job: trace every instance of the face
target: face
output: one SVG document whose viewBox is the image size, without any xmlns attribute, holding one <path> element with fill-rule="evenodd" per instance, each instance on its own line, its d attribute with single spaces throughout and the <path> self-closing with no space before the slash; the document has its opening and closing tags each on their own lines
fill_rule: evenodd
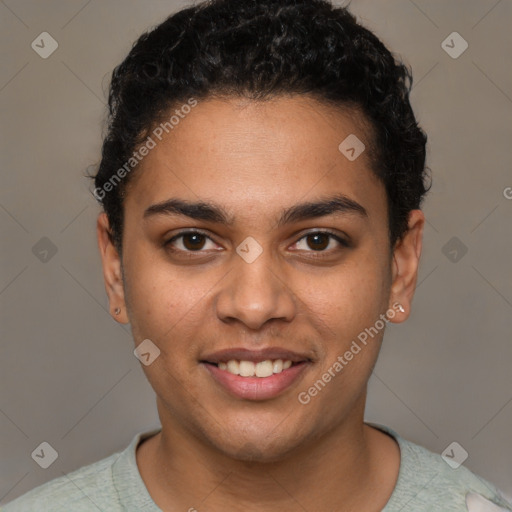
<svg viewBox="0 0 512 512">
<path fill-rule="evenodd" d="M 126 192 L 122 265 L 106 234 L 108 223 L 103 213 L 97 222 L 106 286 L 112 308 L 123 309 L 117 320 L 130 323 L 136 345 L 151 339 L 149 353 L 161 351 L 151 364 L 141 366 L 156 394 L 163 429 L 175 429 L 229 457 L 256 457 L 251 447 L 258 446 L 257 459 L 276 460 L 329 432 L 358 427 L 363 420 L 366 385 L 377 357 L 386 322 L 405 321 L 413 293 L 421 245 L 423 218 L 420 211 L 411 212 L 409 233 L 392 254 L 389 247 L 386 190 L 371 171 L 368 156 L 370 141 L 362 117 L 354 111 L 337 111 L 302 95 L 260 103 L 238 99 L 200 101 L 162 140 L 158 140 L 132 177 Z M 367 146 L 359 157 L 348 159 L 338 147 L 352 133 Z M 406 313 L 393 306 L 399 301 Z"/>
</svg>

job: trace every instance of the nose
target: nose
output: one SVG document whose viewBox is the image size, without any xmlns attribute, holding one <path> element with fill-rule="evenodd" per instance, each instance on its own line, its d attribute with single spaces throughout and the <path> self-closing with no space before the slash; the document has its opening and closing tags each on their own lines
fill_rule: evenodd
<svg viewBox="0 0 512 512">
<path fill-rule="evenodd" d="M 223 285 L 216 298 L 216 312 L 219 319 L 225 322 L 232 322 L 239 321 L 252 330 L 259 330 L 268 320 L 277 319 L 289 322 L 293 319 L 296 313 L 296 301 L 290 284 L 286 282 L 286 273 L 282 271 L 270 252 L 264 250 L 256 260 L 249 263 L 235 253 L 232 263 L 233 267 L 222 282 Z"/>
</svg>

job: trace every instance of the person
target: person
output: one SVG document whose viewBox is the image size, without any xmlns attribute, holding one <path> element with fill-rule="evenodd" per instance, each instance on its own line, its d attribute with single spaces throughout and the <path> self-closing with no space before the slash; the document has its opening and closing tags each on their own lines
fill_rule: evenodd
<svg viewBox="0 0 512 512">
<path fill-rule="evenodd" d="M 4 512 L 25 511 L 297 511 L 441 511 L 512 510 L 494 485 L 460 465 L 455 469 L 441 456 L 407 440 L 387 426 L 364 422 L 367 385 L 378 356 L 387 323 L 402 323 L 410 316 L 420 260 L 425 219 L 421 206 L 431 185 L 425 162 L 426 135 L 419 126 L 409 103 L 412 72 L 346 9 L 322 0 L 212 0 L 183 9 L 140 37 L 123 62 L 113 72 L 109 97 L 109 123 L 93 193 L 103 207 L 96 224 L 105 285 L 113 318 L 132 327 L 136 354 L 156 395 L 161 428 L 136 434 L 127 449 L 35 488 L 4 507 Z"/>
</svg>

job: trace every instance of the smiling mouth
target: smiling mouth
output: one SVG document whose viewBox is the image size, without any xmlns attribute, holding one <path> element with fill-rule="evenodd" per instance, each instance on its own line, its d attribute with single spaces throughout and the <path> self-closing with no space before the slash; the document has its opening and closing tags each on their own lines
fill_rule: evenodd
<svg viewBox="0 0 512 512">
<path fill-rule="evenodd" d="M 214 366 L 231 374 L 243 377 L 257 377 L 262 378 L 269 377 L 275 374 L 279 374 L 293 366 L 300 365 L 306 361 L 294 362 L 287 360 L 279 359 L 273 360 L 269 359 L 258 362 L 231 359 L 227 361 L 220 361 L 217 363 L 206 361 L 200 361 L 202 362 Z"/>
</svg>

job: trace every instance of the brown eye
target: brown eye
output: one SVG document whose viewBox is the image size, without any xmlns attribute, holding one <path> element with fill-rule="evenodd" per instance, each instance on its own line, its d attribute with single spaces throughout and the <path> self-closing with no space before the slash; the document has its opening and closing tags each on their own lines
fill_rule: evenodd
<svg viewBox="0 0 512 512">
<path fill-rule="evenodd" d="M 174 252 L 203 252 L 203 250 L 209 241 L 212 245 L 211 249 L 216 247 L 212 239 L 203 233 L 194 231 L 186 231 L 178 234 L 163 244 L 165 247 Z"/>
<path fill-rule="evenodd" d="M 304 250 L 307 252 L 321 252 L 330 253 L 337 249 L 350 247 L 349 243 L 333 233 L 326 231 L 319 231 L 317 232 L 309 233 L 304 236 L 295 244 L 299 250 Z M 332 242 L 334 242 L 334 247 L 329 248 Z"/>
<path fill-rule="evenodd" d="M 203 248 L 205 241 L 205 236 L 201 234 L 195 233 L 188 234 L 182 235 L 184 247 L 189 250 L 197 250 Z"/>
<path fill-rule="evenodd" d="M 316 233 L 307 235 L 308 245 L 311 249 L 318 250 L 324 250 L 329 244 L 331 236 L 327 234 L 323 233 Z"/>
</svg>

